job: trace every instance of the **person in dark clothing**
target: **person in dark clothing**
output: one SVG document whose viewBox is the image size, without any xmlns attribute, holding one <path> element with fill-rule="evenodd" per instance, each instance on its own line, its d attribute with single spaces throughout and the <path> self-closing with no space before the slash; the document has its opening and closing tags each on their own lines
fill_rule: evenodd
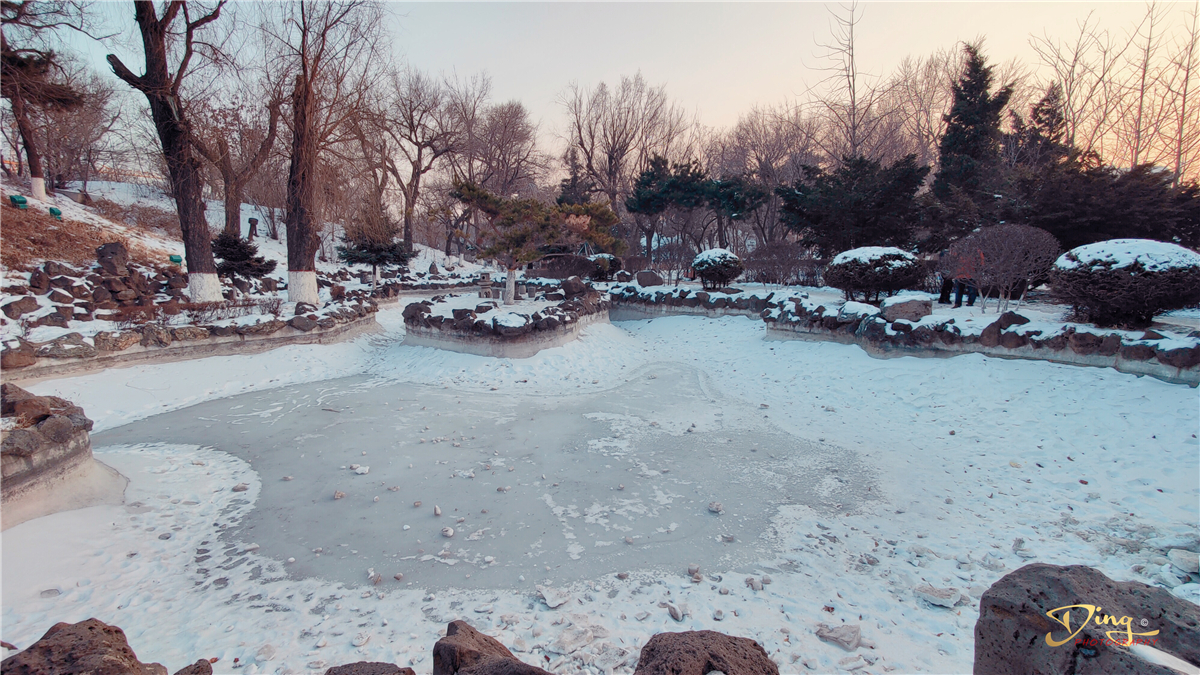
<svg viewBox="0 0 1200 675">
<path fill-rule="evenodd" d="M 937 270 L 941 281 L 941 286 L 938 301 L 939 304 L 950 304 L 950 296 L 954 286 L 954 280 L 948 266 L 947 256 L 949 252 L 947 249 L 943 249 L 939 254 Z"/>
<path fill-rule="evenodd" d="M 965 291 L 967 295 L 967 305 L 972 307 L 978 296 L 978 290 L 973 280 L 966 278 L 954 280 L 955 294 L 955 301 L 953 307 L 959 309 L 962 305 L 962 297 Z"/>
</svg>

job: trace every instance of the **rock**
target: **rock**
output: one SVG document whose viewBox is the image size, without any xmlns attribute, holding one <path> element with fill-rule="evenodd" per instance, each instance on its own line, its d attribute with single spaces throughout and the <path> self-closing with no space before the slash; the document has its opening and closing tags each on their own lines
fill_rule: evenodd
<svg viewBox="0 0 1200 675">
<path fill-rule="evenodd" d="M 759 579 L 752 577 L 747 577 L 745 581 L 746 585 L 754 591 L 760 591 L 763 589 L 763 585 Z"/>
<path fill-rule="evenodd" d="M 6 370 L 27 367 L 36 363 L 37 359 L 34 349 L 27 343 L 22 341 L 18 348 L 6 348 L 0 351 L 0 368 Z"/>
<path fill-rule="evenodd" d="M 633 277 L 629 272 L 622 270 L 616 273 L 614 277 L 615 281 L 622 283 L 627 283 L 631 281 Z"/>
<path fill-rule="evenodd" d="M 852 651 L 858 648 L 861 642 L 861 627 L 856 624 L 845 624 L 832 627 L 820 622 L 816 631 L 816 636 L 820 639 L 837 645 L 848 651 Z"/>
<path fill-rule="evenodd" d="M 891 322 L 902 319 L 907 321 L 916 322 L 932 313 L 932 299 L 907 295 L 901 295 L 885 299 L 881 304 L 882 316 L 886 321 Z"/>
<path fill-rule="evenodd" d="M 659 286 L 664 284 L 664 281 L 660 275 L 652 271 L 646 270 L 640 271 L 635 275 L 637 285 L 645 287 Z"/>
<path fill-rule="evenodd" d="M 1025 346 L 1030 342 L 1025 336 L 1012 332 L 1001 332 L 999 340 L 999 345 L 1009 349 L 1014 349 Z"/>
<path fill-rule="evenodd" d="M 166 347 L 172 345 L 173 338 L 168 328 L 152 324 L 149 324 L 142 327 L 141 331 L 142 335 L 141 342 L 142 346 Z"/>
<path fill-rule="evenodd" d="M 588 293 L 590 289 L 578 276 L 573 276 L 561 281 L 562 292 L 564 293 L 566 300 L 571 300 Z"/>
<path fill-rule="evenodd" d="M 1185 572 L 1192 574 L 1196 574 L 1200 573 L 1200 555 L 1196 552 L 1180 549 L 1172 549 L 1167 553 L 1167 557 L 1175 567 Z"/>
<path fill-rule="evenodd" d="M 554 642 L 547 647 L 547 651 L 564 655 L 568 655 L 591 643 L 594 639 L 594 635 L 591 629 L 586 626 L 574 625 L 564 630 Z"/>
<path fill-rule="evenodd" d="M 661 633 L 652 637 L 641 650 L 634 675 L 706 675 L 712 671 L 740 675 L 778 675 L 778 668 L 761 646 L 756 642 L 747 638 L 736 637 L 713 631 L 689 631 L 676 633 Z"/>
<path fill-rule="evenodd" d="M 59 289 L 55 289 L 50 292 L 48 299 L 52 302 L 59 304 L 68 304 L 73 303 L 75 297 Z"/>
<path fill-rule="evenodd" d="M 36 294 L 41 295 L 47 293 L 50 287 L 50 275 L 39 269 L 35 269 L 31 274 L 29 282 L 30 289 Z"/>
<path fill-rule="evenodd" d="M 1123 345 L 1119 351 L 1120 356 L 1123 360 L 1138 361 L 1147 361 L 1155 357 L 1155 349 L 1152 345 L 1134 344 L 1132 345 Z"/>
<path fill-rule="evenodd" d="M 1158 347 L 1155 354 L 1158 361 L 1166 365 L 1177 368 L 1190 368 L 1200 364 L 1200 347 L 1182 348 L 1170 349 L 1165 350 Z"/>
<path fill-rule="evenodd" d="M 68 318 L 60 313 L 55 312 L 42 317 L 35 322 L 34 321 L 34 326 L 51 326 L 63 328 L 69 328 Z"/>
<path fill-rule="evenodd" d="M 521 662 L 497 640 L 479 632 L 464 621 L 456 620 L 448 624 L 446 636 L 438 640 L 433 649 L 433 675 L 453 675 L 460 672 L 466 675 L 550 675 L 545 671 Z"/>
<path fill-rule="evenodd" d="M 36 348 L 35 355 L 40 358 L 88 358 L 96 356 L 97 352 L 95 347 L 85 342 L 82 335 L 78 333 L 69 333 Z"/>
<path fill-rule="evenodd" d="M 1003 331 L 1014 325 L 1021 325 L 1029 323 L 1031 320 L 1012 311 L 1008 311 L 1000 315 L 996 323 L 999 324 L 1000 330 Z"/>
<path fill-rule="evenodd" d="M 103 272 L 116 277 L 123 277 L 129 275 L 128 265 L 129 261 L 129 255 L 126 246 L 119 242 L 105 243 L 96 249 L 97 262 Z"/>
<path fill-rule="evenodd" d="M 194 663 L 176 672 L 174 675 L 212 675 L 213 671 L 211 663 L 206 659 L 199 659 Z"/>
<path fill-rule="evenodd" d="M 454 528 L 448 526 L 442 528 L 441 531 L 442 536 L 446 538 L 452 538 L 455 534 Z"/>
<path fill-rule="evenodd" d="M 56 673 L 73 673 L 93 675 L 167 675 L 167 669 L 159 663 L 141 663 L 130 647 L 122 630 L 93 618 L 75 624 L 57 623 L 48 630 L 42 638 L 26 649 L 5 659 L 0 665 L 0 669 L 6 674 L 19 675 L 40 675 Z"/>
<path fill-rule="evenodd" d="M 1077 354 L 1082 355 L 1090 355 L 1098 353 L 1102 340 L 1100 336 L 1085 332 L 1077 332 L 1070 335 L 1068 339 L 1068 344 L 1071 350 Z"/>
<path fill-rule="evenodd" d="M 317 327 L 317 321 L 306 316 L 302 315 L 295 316 L 287 322 L 291 327 L 304 332 L 311 331 Z"/>
<path fill-rule="evenodd" d="M 1148 675 L 1169 675 L 1176 671 L 1142 661 L 1125 648 L 1105 644 L 1106 632 L 1117 630 L 1111 637 L 1123 638 L 1124 628 L 1099 624 L 1099 616 L 1089 618 L 1085 604 L 1101 608 L 1100 614 L 1119 620 L 1128 616 L 1132 621 L 1131 629 L 1134 634 L 1156 631 L 1154 647 L 1192 664 L 1200 663 L 1200 608 L 1162 589 L 1135 582 L 1114 582 L 1096 570 L 1082 566 L 1059 566 L 1037 563 L 1022 567 L 998 580 L 981 598 L 979 619 L 975 627 L 974 672 L 978 675 L 1000 675 L 1034 673 L 1136 673 Z M 1069 630 L 1062 624 L 1065 614 L 1060 609 L 1073 605 Z"/>
<path fill-rule="evenodd" d="M 237 492 L 244 492 L 248 490 L 248 485 L 245 483 L 237 483 L 230 491 Z"/>
<path fill-rule="evenodd" d="M 935 587 L 929 584 L 923 584 L 914 588 L 914 594 L 918 597 L 931 604 L 952 609 L 962 596 L 959 590 L 955 588 L 943 588 Z"/>
<path fill-rule="evenodd" d="M 194 326 L 180 326 L 182 327 L 171 328 L 170 331 L 172 336 L 175 341 L 185 341 L 206 339 L 210 337 L 210 333 L 206 328 Z"/>
<path fill-rule="evenodd" d="M 340 666 L 332 667 L 326 670 L 324 675 L 415 675 L 415 671 L 410 668 L 403 668 L 391 663 L 362 661 Z"/>
<path fill-rule="evenodd" d="M 3 306 L 2 311 L 9 319 L 16 319 L 26 313 L 36 311 L 40 306 L 36 299 L 31 296 L 24 296 L 19 299 Z"/>
<path fill-rule="evenodd" d="M 981 346 L 988 347 L 997 347 L 1000 343 L 1000 336 L 1002 331 L 999 319 L 985 327 L 979 336 L 978 341 Z"/>
<path fill-rule="evenodd" d="M 237 333 L 243 335 L 268 335 L 278 331 L 286 325 L 283 321 L 276 319 L 272 319 L 251 325 L 245 325 L 237 327 Z"/>
<path fill-rule="evenodd" d="M 338 284 L 334 284 L 330 286 L 330 296 L 332 301 L 337 301 L 345 298 L 346 291 L 345 286 Z"/>
<path fill-rule="evenodd" d="M 713 513 L 720 514 L 724 512 L 722 503 L 715 501 L 708 503 L 708 510 Z"/>
<path fill-rule="evenodd" d="M 414 302 L 406 306 L 402 313 L 402 317 L 405 323 L 411 323 L 428 314 L 431 312 L 430 306 L 422 302 Z"/>
<path fill-rule="evenodd" d="M 298 316 L 313 313 L 317 311 L 317 306 L 308 303 L 300 302 L 296 304 L 294 315 Z"/>
<path fill-rule="evenodd" d="M 537 585 L 536 589 L 543 599 L 546 605 L 552 609 L 556 608 L 564 604 L 570 600 L 571 596 L 568 592 L 548 586 Z"/>
</svg>

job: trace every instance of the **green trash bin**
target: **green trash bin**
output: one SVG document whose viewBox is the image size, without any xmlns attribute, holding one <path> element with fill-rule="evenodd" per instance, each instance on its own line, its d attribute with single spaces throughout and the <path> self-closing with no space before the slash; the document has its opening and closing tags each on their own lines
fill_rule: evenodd
<svg viewBox="0 0 1200 675">
<path fill-rule="evenodd" d="M 25 197 L 21 195 L 10 195 L 9 197 L 11 205 L 16 208 L 21 209 L 27 209 L 27 201 Z"/>
<path fill-rule="evenodd" d="M 182 256 L 173 254 L 169 256 L 169 261 L 173 264 L 177 265 L 182 264 L 183 260 Z"/>
<path fill-rule="evenodd" d="M 56 220 L 61 221 L 62 219 L 62 212 L 59 208 L 55 207 L 50 207 L 48 210 L 49 214 L 55 218 Z"/>
</svg>

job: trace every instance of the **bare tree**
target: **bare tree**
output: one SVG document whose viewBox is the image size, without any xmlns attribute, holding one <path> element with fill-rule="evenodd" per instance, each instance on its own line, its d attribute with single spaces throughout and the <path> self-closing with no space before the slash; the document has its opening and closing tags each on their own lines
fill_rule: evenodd
<svg viewBox="0 0 1200 675">
<path fill-rule="evenodd" d="M 687 146 L 689 122 L 682 109 L 668 98 L 665 85 L 649 86 L 638 72 L 633 78 L 623 76 L 615 87 L 602 83 L 591 89 L 572 83 L 559 98 L 567 113 L 567 146 L 576 150 L 586 176 L 595 184 L 597 192 L 605 196 L 626 227 L 625 237 L 630 240 L 636 232 L 626 221 L 624 203 L 631 191 L 633 180 L 648 164 L 651 157 L 657 154 L 672 159 L 682 159 L 689 154 Z"/>
<path fill-rule="evenodd" d="M 220 0 L 211 9 L 192 19 L 192 4 L 178 0 L 166 4 L 160 17 L 150 0 L 136 0 L 134 5 L 136 21 L 141 35 L 146 68 L 145 74 L 138 76 L 128 69 L 115 54 L 106 57 L 116 76 L 147 97 L 170 179 L 171 194 L 175 200 L 181 227 L 189 275 L 189 294 L 193 302 L 221 301 L 222 295 L 210 244 L 210 234 L 204 214 L 205 207 L 202 194 L 201 163 L 193 151 L 190 129 L 180 95 L 181 87 L 199 43 L 195 33 L 218 19 L 227 0 Z M 173 52 L 180 52 L 174 65 Z"/>
<path fill-rule="evenodd" d="M 897 127 L 893 113 L 883 105 L 889 93 L 889 83 L 861 72 L 858 66 L 856 51 L 856 30 L 862 16 L 857 0 L 852 0 L 848 3 L 839 4 L 839 11 L 829 10 L 833 20 L 831 42 L 818 45 L 825 50 L 824 58 L 831 63 L 825 69 L 829 74 L 822 83 L 829 90 L 823 93 L 812 92 L 813 105 L 826 117 L 825 133 L 817 137 L 818 143 L 832 164 L 838 165 L 844 157 L 864 157 L 881 160 L 895 136 Z"/>
<path fill-rule="evenodd" d="M 1174 168 L 1175 186 L 1179 186 L 1182 176 L 1193 172 L 1200 147 L 1200 117 L 1197 113 L 1200 108 L 1193 100 L 1200 70 L 1200 1 L 1194 3 L 1188 20 L 1185 24 L 1185 31 L 1171 58 L 1172 74 L 1165 84 L 1171 98 L 1170 121 L 1174 123 L 1174 132 L 1169 140 L 1170 160 Z"/>
<path fill-rule="evenodd" d="M 293 82 L 291 94 L 291 150 L 287 195 L 288 297 L 291 302 L 319 303 L 315 271 L 316 254 L 322 245 L 319 205 L 321 156 L 337 144 L 349 142 L 354 137 L 346 122 L 361 112 L 372 74 L 372 62 L 376 56 L 380 14 L 379 6 L 365 0 L 351 0 L 344 2 L 319 2 L 315 0 L 297 0 L 275 7 L 281 15 L 278 22 L 266 24 L 265 29 L 277 47 Z"/>
<path fill-rule="evenodd" d="M 403 235 L 406 248 L 411 252 L 413 247 L 413 222 L 423 178 L 448 154 L 454 152 L 462 141 L 461 118 L 456 114 L 451 102 L 450 90 L 443 82 L 410 68 L 391 74 L 382 127 L 388 143 L 384 161 L 388 172 L 396 182 L 403 197 Z"/>
<path fill-rule="evenodd" d="M 1056 238 L 1044 230 L 1026 225 L 1014 224 L 1001 224 L 984 228 L 956 242 L 950 249 L 950 267 L 974 270 L 974 281 L 984 294 L 982 312 L 991 290 L 998 291 L 997 312 L 1006 311 L 1010 300 L 1018 288 L 1022 289 L 1017 308 L 1034 280 L 1045 279 L 1062 249 Z"/>
<path fill-rule="evenodd" d="M 91 174 L 101 157 L 109 155 L 114 145 L 112 132 L 122 117 L 114 88 L 108 81 L 80 66 L 68 71 L 65 78 L 69 86 L 80 94 L 80 105 L 66 109 L 44 108 L 37 117 L 47 168 L 54 188 L 65 188 L 68 180 L 82 181 L 81 191 L 85 193 Z"/>
<path fill-rule="evenodd" d="M 275 143 L 282 100 L 278 95 L 272 96 L 267 104 L 266 120 L 249 101 L 235 93 L 226 102 L 208 103 L 196 107 L 192 141 L 198 152 L 218 170 L 222 181 L 225 218 L 224 232 L 241 238 L 240 212 L 246 185 L 266 161 Z"/>
</svg>

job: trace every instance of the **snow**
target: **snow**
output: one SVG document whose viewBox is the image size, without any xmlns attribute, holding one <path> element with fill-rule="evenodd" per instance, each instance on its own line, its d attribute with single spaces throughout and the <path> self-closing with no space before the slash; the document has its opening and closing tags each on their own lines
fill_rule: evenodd
<svg viewBox="0 0 1200 675">
<path fill-rule="evenodd" d="M 899 256 L 907 261 L 916 261 L 915 256 L 898 248 L 892 247 L 868 246 L 848 250 L 836 255 L 830 263 L 832 265 L 838 265 L 853 261 L 868 263 L 880 258 L 891 255 Z"/>
<path fill-rule="evenodd" d="M 1200 255 L 1186 248 L 1173 244 L 1145 239 L 1115 239 L 1081 246 L 1071 250 L 1059 257 L 1055 263 L 1056 268 L 1066 270 L 1075 269 L 1082 265 L 1094 270 L 1109 267 L 1113 269 L 1120 269 L 1140 263 L 1146 271 L 1164 271 L 1169 269 L 1192 268 L 1200 267 Z"/>
<path fill-rule="evenodd" d="M 880 303 L 880 308 L 883 309 L 910 301 L 915 300 L 923 300 L 936 301 L 937 297 L 927 293 L 910 291 L 901 291 L 895 295 L 885 298 Z"/>
<path fill-rule="evenodd" d="M 1105 369 L 982 357 L 873 359 L 856 346 L 827 342 L 763 341 L 763 324 L 734 318 L 675 317 L 587 326 L 579 340 L 517 361 L 405 346 L 399 305 L 377 314 L 386 332 L 342 344 L 289 346 L 263 354 L 134 367 L 31 385 L 35 393 L 61 395 L 80 404 L 96 422 L 97 456 L 132 478 L 126 506 L 82 509 L 32 521 L 3 533 L 3 619 L 6 640 L 25 647 L 55 622 L 96 617 L 122 627 L 140 658 L 176 669 L 201 657 L 219 657 L 218 671 L 239 656 L 246 672 L 313 671 L 357 660 L 392 662 L 428 673 L 430 649 L 448 620 L 462 618 L 500 640 L 524 660 L 563 673 L 577 657 L 612 659 L 616 673 L 631 673 L 639 648 L 658 631 L 713 629 L 758 640 L 787 673 L 801 669 L 793 654 L 830 673 L 848 654 L 814 636 L 819 622 L 857 624 L 876 646 L 858 651 L 899 672 L 967 672 L 971 669 L 978 591 L 1027 561 L 1092 565 L 1116 580 L 1154 581 L 1130 569 L 1150 556 L 1107 544 L 1110 539 L 1197 538 L 1200 456 L 1195 390 Z M 507 498 L 529 512 L 468 540 L 483 503 L 501 513 Z M 920 601 L 915 589 L 925 584 L 962 591 L 965 603 L 949 610 Z M 411 462 L 434 492 L 416 511 L 401 477 Z M 660 558 L 623 543 L 624 529 L 665 544 Z M 539 584 L 571 595 L 570 603 L 549 611 L 536 593 Z M 374 531 L 413 538 L 384 551 L 364 548 Z M 320 515 L 321 523 L 278 525 L 281 510 Z M 563 658 L 554 651 L 586 631 L 594 640 Z M 995 319 L 963 310 L 950 313 L 959 325 L 975 315 L 981 328 Z M 756 593 L 741 582 L 750 573 L 774 581 Z M 685 569 L 699 560 L 706 582 L 693 585 Z M 372 466 L 370 477 L 338 469 L 352 461 Z M 756 502 L 736 484 L 742 479 L 762 486 Z M 683 608 L 682 622 L 672 620 L 659 601 Z M 448 524 L 462 531 L 446 541 L 433 528 Z M 367 581 L 367 567 L 386 572 L 380 587 Z M 278 553 L 284 545 L 302 552 L 291 565 Z M 413 570 L 414 584 L 390 580 L 401 569 Z M 456 507 L 470 519 L 463 526 L 447 521 Z M 444 541 L 451 544 L 449 560 L 431 555 Z M 426 512 L 435 502 L 447 511 L 439 521 Z M 706 511 L 712 500 L 723 501 L 725 516 Z M 722 527 L 737 537 L 733 544 L 716 539 Z M 395 495 L 378 481 L 403 487 Z"/>
<path fill-rule="evenodd" d="M 700 267 L 723 263 L 726 261 L 736 261 L 740 259 L 732 252 L 723 248 L 712 248 L 701 252 L 693 259 L 692 267 Z"/>
<path fill-rule="evenodd" d="M 523 315 L 511 312 L 506 312 L 493 317 L 493 321 L 495 325 L 499 326 L 519 328 L 529 322 L 529 318 Z"/>
</svg>

